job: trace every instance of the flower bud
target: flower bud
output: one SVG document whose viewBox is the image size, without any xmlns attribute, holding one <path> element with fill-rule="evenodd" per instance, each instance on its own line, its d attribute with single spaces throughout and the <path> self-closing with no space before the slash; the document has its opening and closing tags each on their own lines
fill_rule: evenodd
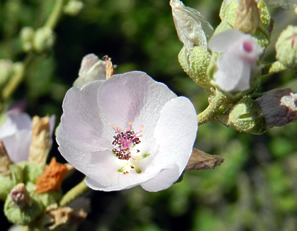
<svg viewBox="0 0 297 231">
<path fill-rule="evenodd" d="M 33 46 L 36 52 L 43 52 L 48 50 L 51 49 L 54 44 L 55 40 L 55 36 L 53 31 L 49 28 L 47 27 L 43 27 L 36 30 L 33 41 Z"/>
<path fill-rule="evenodd" d="M 256 99 L 256 102 L 261 110 L 263 115 L 265 119 L 266 128 L 271 128 L 275 126 L 279 127 L 287 124 L 296 120 L 297 118 L 297 95 L 289 87 L 284 89 L 276 89 L 269 91 L 262 96 Z"/>
<path fill-rule="evenodd" d="M 106 63 L 104 60 L 100 60 L 96 55 L 92 54 L 87 54 L 89 55 L 84 56 L 82 60 L 81 65 L 79 72 L 79 76 L 75 81 L 73 85 L 74 87 L 81 88 L 87 83 L 96 80 L 105 80 L 106 78 Z"/>
<path fill-rule="evenodd" d="M 84 6 L 84 5 L 81 1 L 73 0 L 71 1 L 69 1 L 64 7 L 63 12 L 68 15 L 73 16 L 75 16 L 80 13 L 80 12 Z"/>
<path fill-rule="evenodd" d="M 257 62 L 258 59 L 263 50 L 254 40 L 252 36 L 234 29 L 232 30 L 227 30 L 214 36 L 210 41 L 209 44 L 210 49 L 220 54 L 219 58 L 215 52 L 208 68 L 208 74 L 211 79 L 211 84 L 216 87 L 218 87 L 225 92 L 234 94 L 250 90 L 256 85 L 257 81 L 256 77 L 260 69 Z"/>
<path fill-rule="evenodd" d="M 28 191 L 32 196 L 32 198 L 39 202 L 42 207 L 45 208 L 46 208 L 51 205 L 57 203 L 57 201 L 61 199 L 61 190 L 57 192 L 49 191 L 51 192 L 45 192 L 40 194 L 36 194 L 36 185 L 31 182 L 28 182 L 26 185 L 26 187 Z"/>
<path fill-rule="evenodd" d="M 28 199 L 29 195 L 25 188 L 23 186 L 17 185 L 12 190 L 10 194 L 6 199 L 4 206 L 4 213 L 8 220 L 13 223 L 19 225 L 27 225 L 29 224 L 36 219 L 38 215 L 42 212 L 42 207 L 37 201 L 32 198 Z M 20 205 L 26 205 L 21 209 Z"/>
<path fill-rule="evenodd" d="M 31 182 L 35 184 L 38 177 L 42 174 L 43 170 L 43 168 L 39 165 L 35 163 L 31 163 L 26 161 L 22 161 L 24 162 L 20 162 L 16 164 L 21 167 L 23 171 L 23 179 L 24 183 L 26 183 Z"/>
<path fill-rule="evenodd" d="M 23 27 L 21 30 L 20 34 L 20 38 L 22 43 L 22 47 L 25 52 L 30 51 L 32 48 L 32 44 L 34 37 L 34 31 L 32 27 Z"/>
<path fill-rule="evenodd" d="M 271 19 L 269 12 L 266 5 L 263 0 L 259 1 L 257 5 L 257 9 L 260 10 L 257 17 L 256 7 L 252 0 L 245 0 L 245 2 L 251 4 L 239 4 L 239 0 L 224 0 L 221 7 L 220 12 L 220 17 L 222 21 L 220 25 L 216 29 L 214 34 L 217 34 L 232 27 L 237 28 L 241 30 L 246 31 L 249 33 L 252 32 L 254 38 L 261 47 L 265 48 L 269 45 L 270 41 L 269 35 L 265 28 L 269 27 Z M 236 20 L 237 23 L 235 27 Z M 246 13 L 243 12 L 246 11 Z"/>
<path fill-rule="evenodd" d="M 254 0 L 239 0 L 239 6 L 237 7 L 236 14 L 236 18 L 234 26 L 234 29 L 237 29 L 249 34 L 253 35 L 259 26 L 260 25 L 260 21 L 259 10 L 257 7 L 257 2 Z"/>
<path fill-rule="evenodd" d="M 201 13 L 195 9 L 186 6 L 179 0 L 170 0 L 170 5 L 172 9 L 172 13 L 174 22 L 178 36 L 179 40 L 184 44 L 185 49 L 187 53 L 190 53 L 195 46 L 200 46 L 207 51 L 207 42 L 210 37 L 213 33 L 213 29 L 209 22 L 205 20 Z"/>
<path fill-rule="evenodd" d="M 22 167 L 21 167 L 16 164 L 13 164 L 9 166 L 10 168 L 12 179 L 15 184 L 16 184 L 24 182 L 23 170 Z"/>
<path fill-rule="evenodd" d="M 289 25 L 280 35 L 277 41 L 275 46 L 276 48 L 276 57 L 281 63 L 290 68 L 294 70 L 297 70 L 297 46 L 295 42 L 295 41 L 297 37 L 297 27 L 295 26 Z"/>
<path fill-rule="evenodd" d="M 219 15 L 223 23 L 224 22 L 225 22 L 229 24 L 233 27 L 235 23 L 236 19 L 236 11 L 239 5 L 238 1 L 236 0 L 224 0 L 221 6 L 220 10 Z"/>
<path fill-rule="evenodd" d="M 42 167 L 45 165 L 47 158 L 49 152 L 51 147 L 50 126 L 50 117 L 48 116 L 41 118 L 37 116 L 34 116 L 32 120 L 32 138 L 30 147 L 29 162 L 38 164 Z"/>
<path fill-rule="evenodd" d="M 236 103 L 236 104 L 231 110 L 229 117 L 228 124 L 232 126 L 237 130 L 241 132 L 244 132 L 257 135 L 264 133 L 266 131 L 264 118 L 261 114 L 261 111 L 258 106 L 257 103 L 248 96 L 246 96 Z"/>
<path fill-rule="evenodd" d="M 25 185 L 22 183 L 20 183 L 15 186 L 14 186 L 10 192 L 10 195 L 13 202 L 17 207 L 21 210 L 28 205 L 29 206 L 33 205 L 29 194 L 27 190 L 26 189 Z"/>
<path fill-rule="evenodd" d="M 0 175 L 0 186 L 1 184 L 0 191 L 0 198 L 1 200 L 5 200 L 6 198 L 9 194 L 14 185 L 15 185 L 13 181 L 7 177 L 6 177 L 1 174 Z"/>
<path fill-rule="evenodd" d="M 188 55 L 185 49 L 185 47 L 183 47 L 178 56 L 178 59 L 180 64 L 183 69 L 195 83 L 204 88 L 210 87 L 210 81 L 207 74 L 207 68 L 210 61 L 211 56 L 208 51 L 202 48 L 203 47 L 196 47 L 198 46 L 194 47 L 192 52 Z"/>
</svg>

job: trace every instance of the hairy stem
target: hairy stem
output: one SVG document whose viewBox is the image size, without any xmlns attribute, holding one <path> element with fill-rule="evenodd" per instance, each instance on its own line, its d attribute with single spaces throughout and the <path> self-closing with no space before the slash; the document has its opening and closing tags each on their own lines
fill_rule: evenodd
<svg viewBox="0 0 297 231">
<path fill-rule="evenodd" d="M 226 96 L 223 94 L 218 90 L 216 90 L 216 94 L 215 96 L 210 103 L 206 109 L 198 115 L 198 124 L 201 125 L 208 122 L 213 120 L 215 114 L 220 107 L 224 102 L 226 100 Z"/>
<path fill-rule="evenodd" d="M 59 203 L 60 206 L 65 206 L 67 205 L 74 200 L 89 190 L 89 189 L 84 182 L 83 180 L 82 182 L 81 182 L 67 192 L 62 198 Z"/>
</svg>

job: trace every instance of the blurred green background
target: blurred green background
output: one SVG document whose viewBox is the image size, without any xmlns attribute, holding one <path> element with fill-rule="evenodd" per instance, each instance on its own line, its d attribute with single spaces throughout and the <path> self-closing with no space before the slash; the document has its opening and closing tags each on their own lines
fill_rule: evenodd
<svg viewBox="0 0 297 231">
<path fill-rule="evenodd" d="M 206 152 L 222 156 L 226 161 L 214 170 L 186 173 L 181 183 L 176 184 L 169 189 L 158 193 L 149 193 L 138 187 L 120 192 L 107 193 L 94 191 L 87 193 L 86 197 L 91 199 L 91 212 L 85 221 L 80 225 L 79 230 L 110 231 L 114 230 L 133 231 L 163 231 L 167 230 L 228 231 L 262 231 L 297 230 L 297 131 L 295 122 L 280 128 L 274 128 L 260 136 L 240 134 L 232 128 L 213 123 L 202 125 L 199 130 L 195 147 Z M 118 73 L 134 70 L 141 70 L 146 72 L 156 80 L 166 83 L 176 94 L 188 96 L 194 104 L 198 114 L 207 106 L 207 97 L 203 90 L 187 77 L 177 61 L 177 56 L 182 46 L 177 37 L 168 0 L 85 0 L 83 10 L 76 16 L 63 15 L 55 30 L 56 42 L 53 48 L 45 54 L 38 56 L 26 71 L 24 80 L 10 100 L 14 102 L 23 99 L 27 101 L 27 111 L 31 116 L 36 115 L 56 114 L 58 124 L 62 112 L 61 105 L 65 92 L 69 89 L 76 78 L 82 57 L 90 52 L 102 57 L 107 54 L 117 66 Z M 55 0 L 1 0 L 0 5 L 0 59 L 9 59 L 15 62 L 22 61 L 25 55 L 22 50 L 19 33 L 24 26 L 32 26 L 35 30 L 44 24 L 54 5 Z M 184 0 L 185 5 L 198 9 L 215 28 L 220 22 L 218 15 L 221 1 L 215 0 Z M 276 31 L 273 35 L 272 42 L 264 58 L 267 62 L 275 60 L 273 46 L 281 28 L 290 23 L 296 23 L 295 15 L 290 11 L 272 9 L 275 19 Z M 295 78 L 291 72 L 287 71 L 280 74 L 263 78 L 263 91 L 278 87 L 289 86 L 297 91 Z M 65 192 L 84 177 L 77 172 L 73 177 L 66 180 L 63 186 Z M 64 162 L 54 143 L 51 155 L 57 157 L 59 161 Z M 1 214 L 1 226 L 6 230 L 10 225 Z"/>
</svg>

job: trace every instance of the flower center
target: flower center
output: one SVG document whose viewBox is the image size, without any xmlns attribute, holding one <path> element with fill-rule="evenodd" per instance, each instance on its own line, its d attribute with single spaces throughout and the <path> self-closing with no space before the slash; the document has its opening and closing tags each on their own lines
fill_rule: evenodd
<svg viewBox="0 0 297 231">
<path fill-rule="evenodd" d="M 136 162 L 140 159 L 147 158 L 148 154 L 141 156 L 140 154 L 140 150 L 135 147 L 141 143 L 140 137 L 141 139 L 142 135 L 142 131 L 143 132 L 140 128 L 139 132 L 135 132 L 132 127 L 132 123 L 130 122 L 128 123 L 129 127 L 125 130 L 127 131 L 123 130 L 117 126 L 116 127 L 112 126 L 111 128 L 115 131 L 115 136 L 114 134 L 112 143 L 113 147 L 112 152 L 119 160 L 125 160 L 124 165 L 123 167 L 118 170 L 118 172 L 122 172 L 124 174 L 128 174 L 131 170 L 136 170 L 137 173 L 141 173 L 141 170 L 139 169 L 135 166 Z M 143 128 L 143 124 L 141 127 Z"/>
</svg>

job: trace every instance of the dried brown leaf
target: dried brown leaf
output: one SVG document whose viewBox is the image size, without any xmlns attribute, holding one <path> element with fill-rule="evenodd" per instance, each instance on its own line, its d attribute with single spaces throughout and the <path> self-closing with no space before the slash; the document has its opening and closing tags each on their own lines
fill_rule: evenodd
<svg viewBox="0 0 297 231">
<path fill-rule="evenodd" d="M 220 166 L 224 159 L 219 156 L 215 155 L 211 155 L 204 152 L 200 150 L 194 148 L 191 156 L 185 169 L 185 171 L 198 170 L 202 170 L 213 169 L 217 166 Z"/>
<path fill-rule="evenodd" d="M 56 162 L 56 158 L 54 157 L 53 157 L 49 165 L 39 177 L 36 182 L 36 191 L 34 191 L 38 194 L 43 193 L 49 191 L 59 191 L 59 190 L 64 179 L 67 173 L 67 167 L 63 164 Z"/>
</svg>

